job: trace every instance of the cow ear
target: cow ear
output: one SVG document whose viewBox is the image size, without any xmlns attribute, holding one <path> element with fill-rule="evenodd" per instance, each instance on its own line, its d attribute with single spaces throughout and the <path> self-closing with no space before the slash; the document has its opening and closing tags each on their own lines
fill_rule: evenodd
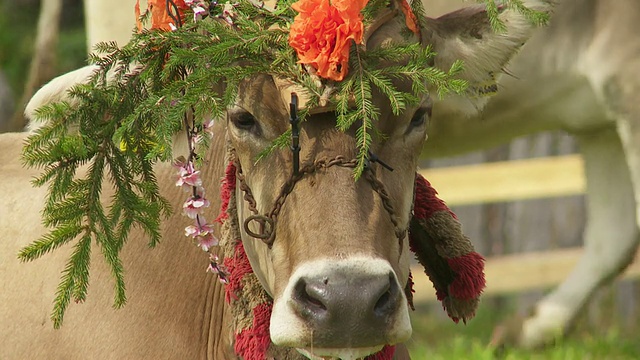
<svg viewBox="0 0 640 360">
<path fill-rule="evenodd" d="M 484 4 L 464 8 L 450 13 L 435 19 L 427 19 L 426 28 L 423 34 L 423 43 L 431 45 L 436 54 L 433 65 L 443 70 L 447 71 L 456 60 L 462 60 L 464 64 L 464 71 L 458 76 L 469 83 L 468 93 L 464 95 L 467 105 L 456 103 L 457 111 L 462 111 L 472 115 L 482 108 L 490 96 L 496 93 L 498 89 L 497 82 L 507 64 L 532 34 L 535 26 L 516 10 L 508 9 L 503 7 L 499 7 L 499 18 L 505 25 L 507 31 L 497 32 L 492 29 Z M 531 7 L 537 10 L 548 10 L 540 3 Z"/>
<path fill-rule="evenodd" d="M 38 90 L 29 101 L 25 108 L 24 115 L 29 121 L 26 130 L 33 131 L 42 126 L 42 123 L 33 121 L 37 118 L 37 109 L 45 105 L 61 101 L 69 101 L 73 106 L 74 99 L 70 97 L 68 91 L 74 86 L 78 84 L 85 83 L 89 80 L 91 76 L 99 67 L 95 65 L 90 65 L 59 76 L 55 78 Z"/>
</svg>

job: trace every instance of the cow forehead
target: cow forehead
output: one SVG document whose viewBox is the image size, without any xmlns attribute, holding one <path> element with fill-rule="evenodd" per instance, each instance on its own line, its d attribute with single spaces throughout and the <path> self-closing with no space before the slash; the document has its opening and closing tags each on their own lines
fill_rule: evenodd
<svg viewBox="0 0 640 360">
<path fill-rule="evenodd" d="M 289 103 L 291 99 L 291 93 L 296 92 L 298 96 L 304 98 L 304 90 L 300 87 L 282 88 L 283 80 L 266 74 L 263 74 L 247 80 L 239 86 L 238 101 L 237 106 L 251 113 L 258 119 L 262 121 L 287 119 Z M 372 33 L 368 34 L 365 45 L 365 49 L 372 49 L 394 43 L 409 42 L 418 42 L 419 40 L 414 34 L 406 32 L 403 18 L 399 16 L 394 16 L 378 27 Z M 410 93 L 412 89 L 411 80 L 393 79 L 394 86 L 400 91 Z M 374 92 L 374 101 L 383 99 L 375 105 L 380 107 L 383 114 L 389 106 L 386 96 Z M 310 113 L 333 112 L 335 108 L 322 106 L 320 109 L 310 109 Z M 285 131 L 288 125 L 285 121 L 275 121 L 281 125 L 281 131 Z M 325 87 L 325 92 L 330 92 L 331 83 Z M 381 67 L 389 65 L 382 63 Z M 424 98 L 429 98 L 426 93 Z"/>
</svg>

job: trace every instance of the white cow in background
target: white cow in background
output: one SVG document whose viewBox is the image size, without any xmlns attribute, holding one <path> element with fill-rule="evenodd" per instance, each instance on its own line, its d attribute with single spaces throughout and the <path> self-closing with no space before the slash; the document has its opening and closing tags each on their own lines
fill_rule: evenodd
<svg viewBox="0 0 640 360">
<path fill-rule="evenodd" d="M 584 161 L 587 180 L 587 226 L 584 234 L 585 252 L 575 269 L 561 285 L 538 302 L 532 314 L 507 332 L 501 340 L 527 347 L 534 347 L 552 342 L 557 337 L 565 334 L 576 317 L 598 288 L 612 280 L 631 263 L 639 243 L 640 205 L 640 103 L 637 98 L 640 90 L 640 2 L 633 0 L 559 0 L 549 27 L 540 29 L 507 68 L 512 77 L 503 77 L 497 97 L 493 97 L 479 117 L 467 117 L 436 106 L 423 156 L 430 158 L 448 156 L 499 145 L 516 137 L 549 130 L 565 130 L 577 138 Z"/>
<path fill-rule="evenodd" d="M 106 41 L 115 41 L 121 46 L 127 43 L 131 35 L 135 25 L 135 16 L 134 12 L 135 0 L 120 0 L 116 2 L 105 0 L 84 0 L 85 27 L 86 31 L 88 51 L 91 52 L 95 44 Z M 146 1 L 142 0 L 140 6 L 141 9 L 147 9 Z"/>
</svg>

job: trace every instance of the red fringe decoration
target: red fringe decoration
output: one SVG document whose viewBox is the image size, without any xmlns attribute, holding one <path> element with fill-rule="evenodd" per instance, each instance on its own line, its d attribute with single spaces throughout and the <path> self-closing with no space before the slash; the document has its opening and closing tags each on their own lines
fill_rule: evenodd
<svg viewBox="0 0 640 360">
<path fill-rule="evenodd" d="M 455 219 L 458 217 L 449 209 L 445 202 L 437 197 L 437 192 L 425 178 L 418 174 L 417 174 L 415 184 L 414 217 L 421 219 L 429 219 L 435 212 L 446 211 Z"/>
<path fill-rule="evenodd" d="M 461 318 L 464 322 L 474 316 L 480 296 L 486 284 L 484 273 L 484 258 L 473 250 L 473 247 L 466 236 L 462 233 L 455 215 L 442 200 L 437 197 L 437 192 L 426 179 L 417 173 L 415 186 L 414 217 L 411 222 L 410 237 L 410 248 L 424 268 L 426 273 L 436 289 L 436 295 L 451 318 L 456 324 Z M 446 253 L 459 255 L 454 257 L 445 257 Z M 448 213 L 451 217 L 443 216 Z"/>
<path fill-rule="evenodd" d="M 458 299 L 469 300 L 479 297 L 486 285 L 486 281 L 484 277 L 477 274 L 482 274 L 484 270 L 484 258 L 476 252 L 473 252 L 459 257 L 447 259 L 447 263 L 456 274 L 454 281 L 449 286 L 448 290 L 450 295 Z"/>
<path fill-rule="evenodd" d="M 270 319 L 272 308 L 271 304 L 264 303 L 257 306 L 253 309 L 253 322 L 251 327 L 244 330 L 236 336 L 234 347 L 234 351 L 245 360 L 262 360 L 266 359 L 266 354 L 271 343 L 269 331 Z"/>
<path fill-rule="evenodd" d="M 245 275 L 253 272 L 247 256 L 244 250 L 243 243 L 240 240 L 235 247 L 233 258 L 224 258 L 223 263 L 227 270 L 229 275 L 228 278 L 228 282 L 225 287 L 225 298 L 228 304 L 232 299 L 236 299 L 243 286 L 242 280 Z"/>
<path fill-rule="evenodd" d="M 387 345 L 379 352 L 375 354 L 369 356 L 364 359 L 366 360 L 392 360 L 395 353 L 395 346 L 391 346 Z"/>
<path fill-rule="evenodd" d="M 215 220 L 215 222 L 221 223 L 229 217 L 227 212 L 230 198 L 231 194 L 235 191 L 236 185 L 236 168 L 233 162 L 229 162 L 225 171 L 225 176 L 222 181 L 220 193 L 221 203 L 220 211 L 218 216 Z"/>
</svg>

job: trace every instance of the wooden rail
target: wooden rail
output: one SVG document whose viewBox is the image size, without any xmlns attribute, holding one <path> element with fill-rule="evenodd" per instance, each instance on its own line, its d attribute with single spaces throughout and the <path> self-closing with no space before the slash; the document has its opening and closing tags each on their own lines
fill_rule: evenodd
<svg viewBox="0 0 640 360">
<path fill-rule="evenodd" d="M 421 174 L 431 182 L 441 198 L 451 206 L 575 195 L 584 193 L 586 187 L 583 168 L 583 161 L 579 155 L 564 156 L 532 159 L 464 166 L 420 170 Z M 486 295 L 493 295 L 512 293 L 528 290 L 549 288 L 558 284 L 566 278 L 577 263 L 582 253 L 582 247 L 541 252 L 518 254 L 488 258 L 485 271 L 487 282 Z M 435 300 L 435 294 L 431 283 L 420 266 L 416 265 L 412 269 L 416 292 L 414 298 L 415 302 Z M 635 261 L 621 276 L 627 278 L 640 278 L 640 261 Z M 640 249 L 635 258 L 640 259 Z"/>
<path fill-rule="evenodd" d="M 520 292 L 530 290 L 550 288 L 558 284 L 566 278 L 577 263 L 583 251 L 582 247 L 540 252 L 535 252 L 488 258 L 485 270 L 487 285 L 484 295 L 496 295 Z M 415 303 L 435 300 L 435 292 L 431 283 L 420 264 L 412 267 L 415 294 L 414 299 Z M 640 278 L 640 261 L 634 261 L 620 277 L 624 278 Z M 636 260 L 640 259 L 640 249 L 636 254 Z"/>
<path fill-rule="evenodd" d="M 584 193 L 586 186 L 583 168 L 583 159 L 578 155 L 563 156 L 499 162 L 475 165 L 427 169 L 420 170 L 421 174 L 430 181 L 441 197 L 449 206 L 509 201 L 528 199 L 574 195 Z"/>
</svg>

